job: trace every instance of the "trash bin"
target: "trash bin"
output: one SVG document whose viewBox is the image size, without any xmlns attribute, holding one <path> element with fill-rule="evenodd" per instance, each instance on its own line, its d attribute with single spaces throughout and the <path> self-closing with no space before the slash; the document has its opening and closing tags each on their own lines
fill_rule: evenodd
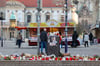
<svg viewBox="0 0 100 66">
<path fill-rule="evenodd" d="M 56 35 L 52 36 L 50 36 L 48 37 L 47 50 L 47 55 L 49 55 L 54 54 L 58 57 L 60 53 L 60 48 L 59 41 L 59 37 Z"/>
</svg>

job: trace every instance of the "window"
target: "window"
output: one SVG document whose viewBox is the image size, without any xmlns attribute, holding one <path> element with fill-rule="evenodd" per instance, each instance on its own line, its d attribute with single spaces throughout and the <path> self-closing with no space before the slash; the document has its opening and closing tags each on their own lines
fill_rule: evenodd
<svg viewBox="0 0 100 66">
<path fill-rule="evenodd" d="M 50 15 L 46 15 L 46 20 L 47 22 L 50 18 Z"/>
<path fill-rule="evenodd" d="M 30 23 L 31 21 L 31 15 L 27 15 L 27 22 Z"/>
<path fill-rule="evenodd" d="M 52 12 L 53 13 L 54 13 L 53 9 Z"/>
<path fill-rule="evenodd" d="M 34 10 L 33 13 L 35 12 Z"/>
<path fill-rule="evenodd" d="M 88 24 L 88 20 L 85 20 L 86 24 L 87 26 Z"/>
<path fill-rule="evenodd" d="M 5 13 L 1 12 L 0 12 L 0 20 L 4 20 L 5 18 L 4 19 Z"/>
<path fill-rule="evenodd" d="M 29 12 L 27 12 L 27 17 L 26 15 L 27 21 L 27 23 L 30 23 L 32 19 L 32 14 Z"/>
<path fill-rule="evenodd" d="M 83 20 L 81 22 L 84 27 L 85 25 L 85 20 L 81 19 Z"/>
<path fill-rule="evenodd" d="M 9 12 L 9 10 L 6 11 Z"/>
<path fill-rule="evenodd" d="M 18 12 L 18 10 L 15 11 Z"/>
<path fill-rule="evenodd" d="M 61 15 L 61 22 L 64 22 L 64 15 Z"/>
<path fill-rule="evenodd" d="M 48 11 L 46 14 L 46 23 L 49 19 L 50 21 L 50 13 Z"/>
<path fill-rule="evenodd" d="M 84 23 L 84 20 L 80 21 L 83 23 Z"/>
<path fill-rule="evenodd" d="M 59 11 L 56 12 L 59 13 Z"/>
<path fill-rule="evenodd" d="M 44 13 L 44 11 L 41 12 Z"/>
</svg>

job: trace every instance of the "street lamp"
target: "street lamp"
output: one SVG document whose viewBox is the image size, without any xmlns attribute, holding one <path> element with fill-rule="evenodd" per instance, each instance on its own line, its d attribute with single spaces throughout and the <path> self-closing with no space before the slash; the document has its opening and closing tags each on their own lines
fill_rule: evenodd
<svg viewBox="0 0 100 66">
<path fill-rule="evenodd" d="M 65 55 L 67 55 L 68 50 L 67 37 L 67 30 L 68 32 L 67 25 L 67 21 L 68 15 L 67 17 L 68 7 L 68 0 L 64 0 L 66 1 L 62 0 L 63 1 L 58 0 L 57 1 L 56 6 L 60 5 L 64 5 L 63 11 L 64 10 L 63 13 L 65 10 Z M 64 8 L 65 8 L 66 9 L 64 9 Z"/>
<path fill-rule="evenodd" d="M 65 8 L 65 37 L 66 35 L 65 42 L 65 53 L 69 52 L 68 51 L 68 47 L 67 40 L 67 30 L 68 32 L 67 27 L 67 17 L 68 19 L 67 12 L 68 8 L 67 5 L 68 7 L 67 0 L 65 0 L 65 6 L 64 4 Z"/>
<path fill-rule="evenodd" d="M 2 20 L 4 20 L 2 11 L 0 14 L 1 16 L 0 15 L 1 25 L 1 47 L 3 47 L 3 26 L 2 28 L 3 24 Z"/>
<path fill-rule="evenodd" d="M 37 16 L 38 20 L 38 27 L 37 31 L 38 41 L 37 43 L 38 47 L 38 51 L 37 49 L 38 53 L 37 51 L 38 56 L 40 53 L 40 12 L 42 9 L 41 8 L 42 0 L 38 0 L 37 2 L 38 6 L 37 9 L 38 13 L 37 14 L 38 18 Z"/>
</svg>

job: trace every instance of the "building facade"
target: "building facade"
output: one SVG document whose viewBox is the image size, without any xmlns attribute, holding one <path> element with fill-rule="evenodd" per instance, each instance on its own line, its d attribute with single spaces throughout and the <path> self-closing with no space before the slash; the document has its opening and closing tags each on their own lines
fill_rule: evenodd
<svg viewBox="0 0 100 66">
<path fill-rule="evenodd" d="M 7 40 L 11 39 L 16 38 L 16 37 L 18 33 L 18 32 L 22 32 L 22 34 L 23 38 L 24 38 L 28 37 L 29 33 L 28 34 L 28 30 L 18 30 L 13 28 L 16 26 L 25 27 L 29 25 L 31 23 L 36 23 L 38 19 L 37 18 L 37 0 L 7 0 L 5 1 L 6 3 L 5 7 L 1 7 L 0 5 L 0 11 L 4 13 L 5 17 L 5 20 L 3 20 L 3 38 L 5 39 L 9 39 Z M 53 20 L 51 19 L 58 21 L 56 22 L 60 22 L 64 23 L 65 21 L 64 0 L 42 0 L 42 11 L 40 12 L 41 16 L 41 23 L 45 23 L 43 22 L 47 23 L 49 20 Z M 91 13 L 93 16 L 94 11 L 93 13 L 93 7 L 91 6 L 94 6 L 93 0 L 87 0 L 86 2 L 83 0 L 79 0 L 79 1 L 78 5 L 73 4 L 73 0 L 68 0 L 68 10 L 69 8 L 68 15 L 68 20 L 69 22 L 72 21 L 71 14 L 72 13 L 70 7 L 71 9 L 72 5 L 76 5 L 75 6 L 81 15 L 81 17 L 79 17 L 79 22 L 83 22 L 84 20 L 88 22 L 90 23 L 88 24 L 92 24 L 95 23 L 95 19 L 93 19 L 94 17 L 95 16 L 91 17 Z M 14 21 L 15 25 L 14 27 L 11 27 L 11 23 L 14 18 L 15 23 Z M 83 4 L 86 4 L 86 11 L 84 8 Z M 13 15 L 15 17 L 13 18 L 12 17 Z M 84 16 L 84 12 L 85 12 L 85 16 Z M 87 17 L 85 17 L 86 16 L 87 14 Z M 1 2 L 2 0 L 0 1 Z M 88 14 L 87 13 L 88 11 Z"/>
<path fill-rule="evenodd" d="M 95 0 L 97 1 L 93 1 L 95 2 L 94 7 L 94 16 L 93 14 L 95 21 L 95 23 L 92 28 L 91 27 L 93 34 L 94 32 L 94 36 L 98 39 L 100 39 L 100 1 L 99 0 Z"/>
<path fill-rule="evenodd" d="M 18 0 L 6 0 L 6 4 L 5 7 L 2 8 L 5 8 L 0 10 L 0 11 L 5 12 L 2 14 L 5 14 L 5 20 L 3 20 L 3 38 L 6 39 L 11 39 L 16 38 L 17 34 L 19 31 L 15 29 L 13 28 L 15 27 L 11 27 L 11 20 L 13 19 L 12 16 L 14 16 L 14 18 L 16 26 L 25 27 L 23 26 L 28 26 L 29 23 L 33 23 L 37 22 L 37 0 L 20 0 L 22 1 Z M 53 19 L 59 22 L 64 22 L 64 15 L 65 17 L 63 9 L 62 4 L 60 5 L 56 5 L 56 0 L 54 3 L 54 0 L 49 0 L 51 1 L 47 0 L 43 0 L 42 9 L 41 13 L 40 11 L 41 15 L 41 22 L 47 22 L 49 20 Z M 23 39 L 24 37 L 25 39 L 27 34 L 28 36 L 27 32 L 28 34 L 28 30 L 20 30 L 20 32 L 22 32 Z"/>
</svg>

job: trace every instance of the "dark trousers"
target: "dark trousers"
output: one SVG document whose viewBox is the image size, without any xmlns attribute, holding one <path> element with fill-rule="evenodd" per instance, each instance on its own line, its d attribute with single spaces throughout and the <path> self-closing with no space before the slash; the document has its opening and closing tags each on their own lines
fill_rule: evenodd
<svg viewBox="0 0 100 66">
<path fill-rule="evenodd" d="M 65 39 L 65 53 L 69 52 L 68 51 L 68 46 L 67 39 Z"/>
<path fill-rule="evenodd" d="M 18 46 L 19 49 L 21 46 L 21 42 L 23 42 L 19 39 L 17 40 L 18 44 L 17 42 Z"/>
<path fill-rule="evenodd" d="M 90 47 L 88 45 L 88 41 L 85 41 L 85 42 L 84 46 L 86 47 Z"/>
<path fill-rule="evenodd" d="M 41 53 L 43 53 L 43 45 L 45 48 L 45 52 L 47 52 L 47 42 L 45 41 L 41 41 Z"/>
<path fill-rule="evenodd" d="M 90 44 L 91 45 L 93 45 L 93 41 L 91 39 Z"/>
</svg>

